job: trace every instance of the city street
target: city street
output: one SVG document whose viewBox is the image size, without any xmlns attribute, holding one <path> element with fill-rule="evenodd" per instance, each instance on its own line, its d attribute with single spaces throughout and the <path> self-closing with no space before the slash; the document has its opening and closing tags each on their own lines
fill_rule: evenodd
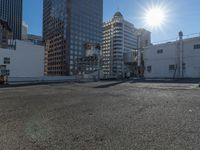
<svg viewBox="0 0 200 150">
<path fill-rule="evenodd" d="M 67 83 L 18 87 L 0 88 L 0 150 L 200 150 L 200 89 L 197 84 L 171 83 L 135 83 L 130 81 L 124 82 L 112 81 L 107 82 L 75 83 Z"/>
</svg>

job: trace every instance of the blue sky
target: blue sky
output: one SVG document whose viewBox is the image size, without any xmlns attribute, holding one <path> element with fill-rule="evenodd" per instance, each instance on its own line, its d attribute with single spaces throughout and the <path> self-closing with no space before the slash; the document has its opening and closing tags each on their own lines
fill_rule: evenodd
<svg viewBox="0 0 200 150">
<path fill-rule="evenodd" d="M 118 10 L 120 10 L 124 16 L 125 19 L 133 23 L 137 27 L 144 27 L 152 32 L 152 41 L 155 42 L 168 40 L 176 38 L 178 31 L 182 30 L 185 34 L 200 33 L 200 10 L 199 8 L 200 4 L 200 0 L 104 0 L 104 21 L 110 20 L 115 12 Z M 24 9 L 23 16 L 24 20 L 29 26 L 29 33 L 40 35 L 42 34 L 42 0 L 24 0 Z M 167 20 L 163 26 L 159 29 L 152 29 L 147 26 L 146 27 L 142 18 L 145 14 L 145 10 L 146 10 L 151 6 L 161 5 L 165 7 L 165 9 L 167 16 Z"/>
</svg>

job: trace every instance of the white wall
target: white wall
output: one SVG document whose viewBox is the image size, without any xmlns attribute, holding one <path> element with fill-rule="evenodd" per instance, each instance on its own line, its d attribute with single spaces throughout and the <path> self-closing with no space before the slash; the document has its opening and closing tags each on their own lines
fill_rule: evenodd
<svg viewBox="0 0 200 150">
<path fill-rule="evenodd" d="M 21 36 L 23 40 L 27 40 L 28 38 L 28 26 L 23 20 L 22 25 L 22 35 Z"/>
<path fill-rule="evenodd" d="M 8 66 L 6 63 L 7 69 L 11 70 L 10 71 L 10 76 L 8 77 L 40 77 L 44 75 L 44 47 L 42 46 L 34 45 L 30 42 L 18 41 L 16 41 L 16 50 L 2 49 L 0 49 L 0 65 L 4 64 L 4 57 L 9 57 L 10 59 L 10 63 Z"/>
<path fill-rule="evenodd" d="M 184 62 L 186 65 L 186 69 L 184 73 L 184 77 L 191 77 L 191 76 L 195 78 L 200 78 L 200 49 L 194 49 L 194 45 L 196 44 L 200 44 L 200 36 L 199 38 L 191 39 L 184 42 L 184 47 L 183 52 L 184 50 L 183 57 Z"/>
<path fill-rule="evenodd" d="M 178 42 L 173 42 L 171 43 L 166 43 L 147 47 L 144 51 L 145 72 L 145 77 L 148 78 L 177 78 L 179 75 L 178 67 L 176 71 L 169 71 L 169 65 L 178 65 L 179 47 L 179 46 Z M 188 78 L 200 78 L 200 49 L 194 49 L 194 45 L 196 44 L 200 44 L 200 37 L 196 37 L 198 38 L 193 38 L 184 40 L 183 45 L 183 63 L 187 64 L 186 65 L 186 69 L 183 72 L 183 77 Z M 157 50 L 159 49 L 163 49 L 163 53 L 158 55 Z M 149 72 L 147 70 L 147 66 L 151 66 L 153 71 Z"/>
</svg>

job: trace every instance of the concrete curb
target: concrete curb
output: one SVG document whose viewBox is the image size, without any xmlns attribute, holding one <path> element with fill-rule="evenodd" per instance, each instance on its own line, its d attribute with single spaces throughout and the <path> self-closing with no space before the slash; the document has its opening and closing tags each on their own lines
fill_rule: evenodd
<svg viewBox="0 0 200 150">
<path fill-rule="evenodd" d="M 24 83 L 20 83 L 10 84 L 0 85 L 0 90 L 1 88 L 5 88 L 20 87 L 30 86 L 41 85 L 46 85 L 57 84 L 68 83 L 72 83 L 75 81 L 61 81 L 63 82 L 59 81 L 54 81 L 50 82 L 35 82 L 29 83 L 31 82 Z"/>
</svg>

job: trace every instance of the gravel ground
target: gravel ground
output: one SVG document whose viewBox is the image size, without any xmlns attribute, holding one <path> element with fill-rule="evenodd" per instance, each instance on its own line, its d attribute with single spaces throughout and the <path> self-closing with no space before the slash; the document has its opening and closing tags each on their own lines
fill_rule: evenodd
<svg viewBox="0 0 200 150">
<path fill-rule="evenodd" d="M 0 89 L 0 150 L 200 150 L 200 90 L 196 84 L 161 84 L 157 83 L 105 82 L 99 82 L 97 83 L 72 83 L 44 85 L 10 88 Z"/>
</svg>

